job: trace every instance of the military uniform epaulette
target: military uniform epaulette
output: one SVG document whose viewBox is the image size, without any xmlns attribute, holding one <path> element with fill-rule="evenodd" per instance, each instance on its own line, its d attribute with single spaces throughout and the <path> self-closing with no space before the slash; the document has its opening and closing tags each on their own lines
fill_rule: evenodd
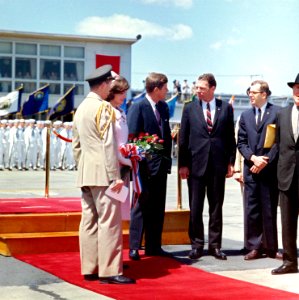
<svg viewBox="0 0 299 300">
<path fill-rule="evenodd" d="M 98 130 L 100 134 L 100 138 L 103 139 L 105 133 L 109 126 L 111 122 L 115 122 L 115 113 L 113 108 L 110 103 L 106 102 L 107 101 L 102 101 L 97 113 L 96 118 L 96 122 Z"/>
</svg>

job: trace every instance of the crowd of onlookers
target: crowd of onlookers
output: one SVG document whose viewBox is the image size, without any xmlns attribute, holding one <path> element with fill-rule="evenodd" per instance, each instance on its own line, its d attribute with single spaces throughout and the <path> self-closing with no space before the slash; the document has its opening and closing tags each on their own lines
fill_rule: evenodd
<svg viewBox="0 0 299 300">
<path fill-rule="evenodd" d="M 173 94 L 178 94 L 178 102 L 181 103 L 182 103 L 191 99 L 193 95 L 197 94 L 196 93 L 195 81 L 192 82 L 192 86 L 191 84 L 190 86 L 187 79 L 184 79 L 182 84 L 181 85 L 180 81 L 175 79 L 174 81 L 173 79 Z"/>
<path fill-rule="evenodd" d="M 31 170 L 45 169 L 46 165 L 47 135 L 48 128 L 50 128 L 49 141 L 49 164 L 50 170 L 54 170 L 58 169 L 65 170 L 72 170 L 76 169 L 75 163 L 73 157 L 71 141 L 72 137 L 72 122 L 67 122 L 57 121 L 53 122 L 49 120 L 21 119 L 7 120 L 3 118 L 0 122 L 0 171 L 7 170 Z"/>
</svg>

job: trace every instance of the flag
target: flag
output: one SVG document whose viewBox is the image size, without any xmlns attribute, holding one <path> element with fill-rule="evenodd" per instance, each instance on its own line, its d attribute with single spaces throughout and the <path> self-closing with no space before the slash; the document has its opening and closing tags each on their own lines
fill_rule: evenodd
<svg viewBox="0 0 299 300">
<path fill-rule="evenodd" d="M 23 116 L 30 115 L 45 111 L 48 109 L 49 86 L 49 83 L 41 88 L 35 91 L 29 95 L 27 100 L 26 101 L 23 105 L 21 113 Z"/>
<path fill-rule="evenodd" d="M 170 118 L 174 117 L 175 108 L 178 97 L 178 94 L 175 95 L 171 98 L 167 100 L 166 101 L 167 105 L 168 103 L 169 112 L 169 116 Z"/>
<path fill-rule="evenodd" d="M 75 86 L 73 85 L 56 103 L 52 108 L 48 114 L 48 119 L 52 120 L 53 119 L 57 118 L 57 117 L 65 115 L 73 111 L 74 107 L 74 102 Z"/>
<path fill-rule="evenodd" d="M 112 70 L 118 74 L 120 73 L 120 56 L 110 56 L 106 55 L 96 54 L 96 68 L 97 68 L 103 65 L 108 64 L 112 65 Z"/>
<path fill-rule="evenodd" d="M 0 98 L 0 116 L 3 116 L 8 114 L 15 113 L 20 111 L 21 101 L 22 94 L 23 90 L 23 86 L 22 86 L 16 90 L 11 92 L 5 96 L 1 97 Z"/>
</svg>

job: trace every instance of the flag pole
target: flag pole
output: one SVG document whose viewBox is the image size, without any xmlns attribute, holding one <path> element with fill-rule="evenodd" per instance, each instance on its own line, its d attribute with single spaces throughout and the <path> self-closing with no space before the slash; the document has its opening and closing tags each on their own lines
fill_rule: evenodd
<svg viewBox="0 0 299 300">
<path fill-rule="evenodd" d="M 50 125 L 48 128 L 47 126 L 46 144 L 46 149 L 45 168 L 46 175 L 45 186 L 45 198 L 49 198 L 49 188 L 50 166 Z"/>
<path fill-rule="evenodd" d="M 179 142 L 180 130 L 180 126 L 181 125 L 177 124 L 177 133 L 176 137 L 177 145 L 177 188 L 177 208 L 178 210 L 182 210 L 182 181 L 179 172 L 179 149 Z"/>
</svg>

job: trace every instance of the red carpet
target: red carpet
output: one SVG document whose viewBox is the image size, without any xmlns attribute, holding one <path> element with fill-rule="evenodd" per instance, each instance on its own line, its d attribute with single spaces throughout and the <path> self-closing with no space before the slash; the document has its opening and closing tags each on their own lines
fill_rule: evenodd
<svg viewBox="0 0 299 300">
<path fill-rule="evenodd" d="M 81 212 L 81 198 L 71 198 L 6 198 L 8 199 L 2 198 L 0 200 L 0 214 L 4 214 L 29 213 L 52 213 L 75 212 Z"/>
<path fill-rule="evenodd" d="M 97 281 L 90 282 L 84 281 L 80 274 L 79 253 L 56 253 L 29 255 L 17 255 L 16 258 L 57 276 L 67 282 L 81 287 L 116 299 L 144 300 L 157 299 L 166 300 L 203 299 L 207 300 L 220 299 L 235 299 L 239 300 L 244 299 L 290 300 L 294 299 L 298 300 L 298 295 L 253 284 L 228 278 L 200 270 L 180 263 L 174 259 L 157 257 L 144 257 L 139 261 L 128 261 L 128 254 L 126 250 L 124 257 L 126 262 L 129 266 L 124 275 L 137 279 L 137 284 L 133 285 L 125 285 L 101 284 Z"/>
</svg>

